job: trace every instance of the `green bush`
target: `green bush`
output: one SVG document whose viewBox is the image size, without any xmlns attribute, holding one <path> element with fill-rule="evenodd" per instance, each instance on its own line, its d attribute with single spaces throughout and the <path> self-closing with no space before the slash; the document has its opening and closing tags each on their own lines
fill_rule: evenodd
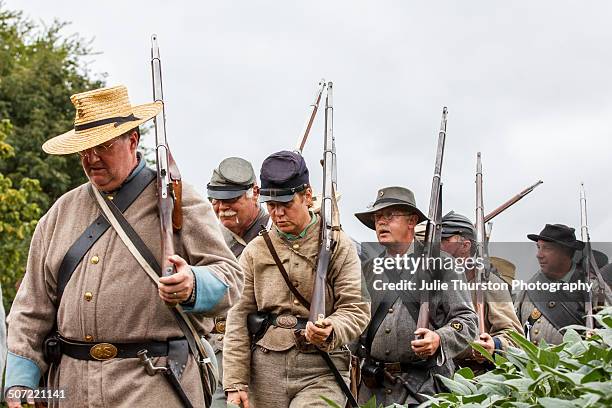
<svg viewBox="0 0 612 408">
<path fill-rule="evenodd" d="M 470 368 L 463 368 L 457 371 L 452 379 L 439 376 L 450 392 L 427 397 L 429 401 L 419 406 L 438 408 L 461 407 L 469 408 L 492 407 L 520 407 L 565 408 L 612 407 L 612 307 L 608 307 L 594 316 L 601 328 L 596 329 L 588 339 L 578 333 L 586 333 L 586 326 L 570 326 L 565 329 L 563 344 L 553 346 L 543 342 L 536 346 L 514 331 L 510 334 L 520 347 L 510 347 L 505 356 L 498 355 L 492 356 L 475 343 L 471 345 L 496 366 L 492 371 L 476 376 Z M 361 408 L 378 408 L 374 398 Z M 331 407 L 337 407 L 337 405 L 325 399 Z M 389 407 L 402 407 L 395 404 Z"/>
<path fill-rule="evenodd" d="M 495 369 L 476 377 L 468 367 L 458 370 L 452 379 L 440 377 L 450 391 L 430 398 L 422 407 L 541 407 L 545 408 L 588 407 L 612 407 L 612 308 L 607 308 L 594 316 L 602 328 L 596 329 L 588 339 L 578 333 L 587 331 L 585 326 L 570 326 L 566 328 L 563 343 L 556 346 L 548 345 L 543 342 L 536 346 L 517 333 L 510 334 L 520 348 L 510 348 L 504 356 L 496 355 L 494 359 L 487 353 L 487 358 L 495 363 Z M 474 345 L 483 355 L 487 352 Z"/>
</svg>

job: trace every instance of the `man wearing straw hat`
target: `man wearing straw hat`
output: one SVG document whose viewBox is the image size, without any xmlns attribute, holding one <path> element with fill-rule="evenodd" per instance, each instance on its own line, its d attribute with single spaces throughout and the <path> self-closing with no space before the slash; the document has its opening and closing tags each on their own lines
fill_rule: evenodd
<svg viewBox="0 0 612 408">
<path fill-rule="evenodd" d="M 329 407 L 321 395 L 344 407 L 346 398 L 332 371 L 315 347 L 328 352 L 340 378 L 348 380 L 350 352 L 344 346 L 360 334 L 369 321 L 369 303 L 362 298 L 360 264 L 354 245 L 348 236 L 341 230 L 330 260 L 325 298 L 326 315 L 320 326 L 307 322 L 319 249 L 320 217 L 309 209 L 312 198 L 308 169 L 302 156 L 296 152 L 282 151 L 271 155 L 262 163 L 260 201 L 265 202 L 274 225 L 268 233 L 263 233 L 248 244 L 239 259 L 245 274 L 245 285 L 243 295 L 236 306 L 229 311 L 225 338 L 223 383 L 230 402 L 252 408 Z M 252 321 L 261 323 L 255 328 Z"/>
<path fill-rule="evenodd" d="M 549 344 L 560 344 L 563 340 L 562 328 L 569 325 L 585 325 L 585 307 L 586 291 L 579 289 L 581 284 L 586 283 L 585 273 L 580 262 L 574 261 L 574 253 L 584 248 L 584 243 L 576 238 L 574 228 L 561 224 L 547 224 L 539 234 L 528 234 L 527 238 L 536 243 L 537 249 L 536 257 L 541 269 L 526 283 L 521 281 L 523 288 L 518 294 L 515 301 L 515 308 L 520 321 L 524 326 L 526 337 L 535 344 L 539 344 L 540 340 L 544 340 Z M 550 290 L 551 284 L 557 285 L 562 284 L 574 285 L 579 290 Z M 595 303 L 599 300 L 595 295 L 600 287 L 597 280 L 593 279 L 591 292 Z M 603 283 L 604 291 L 609 294 L 609 288 Z"/>
<path fill-rule="evenodd" d="M 506 288 L 501 277 L 490 271 L 485 271 L 486 281 L 502 288 L 486 290 L 482 288 L 484 303 L 484 327 L 486 331 L 477 335 L 475 342 L 483 347 L 491 354 L 504 352 L 508 346 L 517 346 L 508 333 L 513 330 L 523 335 L 523 330 L 514 310 L 513 304 L 510 293 Z M 452 211 L 442 217 L 441 249 L 467 265 L 474 263 L 465 260 L 474 259 L 476 252 L 476 231 L 474 226 L 468 218 Z M 461 367 L 470 367 L 476 372 L 482 372 L 488 368 L 487 362 L 483 356 L 469 346 L 465 351 L 455 358 L 455 363 Z M 466 272 L 467 282 L 473 284 L 476 280 L 476 269 L 470 266 Z M 476 304 L 476 290 L 471 291 L 473 304 Z"/>
<path fill-rule="evenodd" d="M 204 406 L 204 395 L 197 362 L 187 354 L 179 370 L 180 387 L 171 386 L 165 375 L 148 375 L 136 354 L 146 348 L 155 366 L 166 366 L 166 360 L 183 358 L 187 349 L 183 333 L 166 303 L 181 303 L 202 336 L 212 329 L 214 316 L 230 307 L 238 299 L 242 286 L 242 272 L 234 257 L 225 244 L 211 206 L 188 185 L 183 185 L 182 198 L 183 228 L 174 235 L 176 253 L 169 259 L 176 267 L 176 274 L 161 278 L 158 287 L 149 278 L 113 228 L 108 225 L 93 197 L 95 188 L 111 199 L 160 264 L 160 225 L 157 208 L 155 172 L 145 167 L 145 160 L 136 152 L 139 141 L 138 127 L 159 113 L 162 107 L 160 102 L 131 106 L 125 86 L 119 86 L 80 93 L 70 97 L 76 109 L 75 128 L 43 144 L 44 152 L 55 155 L 78 154 L 89 182 L 63 195 L 40 220 L 32 238 L 26 272 L 9 314 L 8 353 L 6 380 L 6 396 L 18 389 L 37 387 L 41 376 L 48 370 L 48 386 L 65 391 L 59 404 L 70 407 L 95 406 L 152 406 L 183 407 L 176 388 L 181 388 L 194 406 Z M 59 344 L 43 345 L 46 336 L 57 331 Z M 21 406 L 13 398 L 10 407 Z"/>
<path fill-rule="evenodd" d="M 428 219 L 418 208 L 412 191 L 402 187 L 387 187 L 379 190 L 374 203 L 366 211 L 354 214 L 365 226 L 376 231 L 378 242 L 385 246 L 381 254 L 364 264 L 362 268 L 366 285 L 372 300 L 372 319 L 368 328 L 360 337 L 358 355 L 365 359 L 362 369 L 362 383 L 359 394 L 359 403 L 365 403 L 375 394 L 377 404 L 389 405 L 394 403 L 416 406 L 426 400 L 421 394 L 430 395 L 443 391 L 436 373 L 449 378 L 454 370 L 453 358 L 467 348 L 477 333 L 477 319 L 467 290 L 441 290 L 429 290 L 429 326 L 417 328 L 422 280 L 413 262 L 423 260 L 423 244 L 415 239 L 415 225 Z M 438 267 L 434 272 L 438 281 L 448 283 L 451 279 L 463 280 L 463 276 L 450 269 Z M 439 259 L 452 259 L 446 254 L 442 253 Z M 400 258 L 400 263 L 387 262 Z"/>
<path fill-rule="evenodd" d="M 221 229 L 227 245 L 236 257 L 240 257 L 246 245 L 256 237 L 261 230 L 265 228 L 269 220 L 269 216 L 258 202 L 259 196 L 259 190 L 252 164 L 243 158 L 235 157 L 230 157 L 223 160 L 214 170 L 207 188 L 208 197 L 221 224 Z M 226 323 L 226 313 L 215 317 L 215 322 L 211 343 L 214 347 L 220 374 L 222 377 L 223 342 Z M 222 385 L 220 376 L 218 386 L 213 399 L 212 408 L 226 407 L 226 397 Z"/>
</svg>

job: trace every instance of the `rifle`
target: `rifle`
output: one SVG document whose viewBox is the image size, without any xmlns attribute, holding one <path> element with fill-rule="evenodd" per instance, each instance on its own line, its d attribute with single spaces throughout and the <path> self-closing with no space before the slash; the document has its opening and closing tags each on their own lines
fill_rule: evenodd
<svg viewBox="0 0 612 408">
<path fill-rule="evenodd" d="M 584 261 L 583 265 L 585 272 L 586 280 L 587 284 L 591 281 L 590 260 L 589 254 L 590 250 L 590 239 L 588 231 L 587 221 L 586 198 L 584 183 L 581 183 L 580 190 L 581 227 L 581 236 L 582 240 L 585 244 L 583 251 L 583 259 Z M 585 302 L 586 326 L 589 330 L 594 330 L 593 311 L 593 298 L 592 293 L 590 290 L 587 294 L 587 298 Z"/>
<path fill-rule="evenodd" d="M 320 214 L 321 219 L 320 246 L 315 279 L 313 287 L 309 320 L 318 326 L 322 325 L 321 321 L 325 318 L 325 284 L 332 251 L 337 242 L 339 229 L 338 212 L 335 193 L 337 182 L 335 139 L 333 133 L 333 83 L 329 81 L 326 85 L 324 146 L 323 163 L 323 184 Z"/>
<path fill-rule="evenodd" d="M 484 218 L 484 222 L 486 223 L 490 221 L 502 212 L 520 200 L 535 189 L 539 185 L 544 181 L 540 180 L 523 190 L 517 194 L 488 214 Z"/>
<path fill-rule="evenodd" d="M 441 175 L 446 133 L 447 115 L 448 111 L 444 106 L 438 137 L 438 144 L 431 191 L 427 225 L 424 243 L 424 250 L 425 260 L 440 256 L 441 224 L 442 196 L 442 190 Z M 421 300 L 417 322 L 417 328 L 429 328 L 430 313 L 429 310 L 429 296 L 427 291 L 421 291 Z M 428 278 L 432 276 L 431 270 L 429 273 Z M 421 269 L 421 273 L 426 272 Z"/>
<path fill-rule="evenodd" d="M 583 254 L 583 266 L 585 273 L 586 282 L 589 283 L 593 280 L 597 280 L 598 287 L 596 301 L 598 306 L 602 306 L 611 303 L 610 295 L 606 290 L 607 285 L 602 277 L 601 272 L 594 257 L 591 245 L 590 236 L 588 230 L 586 196 L 584 187 L 584 183 L 581 183 L 580 192 L 581 224 L 581 238 L 584 243 Z M 585 301 L 586 326 L 589 331 L 594 330 L 593 309 L 593 294 L 590 290 Z"/>
<path fill-rule="evenodd" d="M 476 257 L 484 260 L 484 264 L 478 263 L 476 270 L 476 281 L 477 285 L 476 294 L 476 307 L 479 320 L 479 334 L 486 333 L 485 323 L 484 302 L 484 296 L 482 288 L 482 284 L 486 279 L 485 274 L 488 269 L 488 252 L 486 242 L 487 241 L 485 228 L 483 200 L 483 186 L 482 171 L 481 154 L 479 151 L 477 154 L 476 181 L 476 222 L 475 226 L 476 232 Z"/>
<path fill-rule="evenodd" d="M 154 119 L 156 146 L 157 187 L 158 207 L 161 229 L 161 258 L 162 276 L 169 276 L 176 272 L 173 264 L 168 261 L 168 257 L 175 254 L 173 239 L 173 232 L 182 228 L 181 198 L 182 194 L 181 175 L 169 149 L 166 137 L 165 107 L 160 112 Z M 155 33 L 152 37 L 151 58 L 153 89 L 153 96 L 155 101 L 163 102 L 163 92 L 160 54 Z"/>
<path fill-rule="evenodd" d="M 321 79 L 319 83 L 319 87 L 315 95 L 314 103 L 310 105 L 311 107 L 311 112 L 306 122 L 298 140 L 295 151 L 301 154 L 307 140 L 313 123 L 316 116 L 321 98 L 326 86 L 325 80 Z"/>
</svg>

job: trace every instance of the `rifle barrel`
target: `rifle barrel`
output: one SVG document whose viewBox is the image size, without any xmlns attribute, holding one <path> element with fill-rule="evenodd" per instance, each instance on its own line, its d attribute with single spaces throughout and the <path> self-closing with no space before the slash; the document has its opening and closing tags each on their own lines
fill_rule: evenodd
<svg viewBox="0 0 612 408">
<path fill-rule="evenodd" d="M 441 217 L 441 196 L 442 190 L 441 175 L 445 143 L 448 111 L 447 107 L 443 107 L 442 115 L 438 137 L 438 141 L 431 192 L 427 226 L 425 235 L 424 250 L 425 260 L 439 256 L 441 225 L 440 221 Z M 421 291 L 421 301 L 417 323 L 417 328 L 429 328 L 429 296 L 427 291 Z M 420 270 L 421 279 L 428 279 L 432 277 L 432 273 Z"/>
<path fill-rule="evenodd" d="M 320 326 L 322 321 L 325 317 L 326 310 L 325 293 L 325 284 L 331 256 L 331 252 L 334 244 L 333 229 L 334 209 L 333 200 L 335 199 L 334 192 L 336 184 L 335 159 L 336 154 L 333 130 L 333 83 L 329 82 L 320 89 L 326 89 L 325 108 L 325 130 L 323 157 L 323 181 L 322 198 L 320 211 L 321 223 L 321 247 L 320 245 L 315 279 L 311 299 L 311 307 L 309 313 L 309 320 L 315 324 Z"/>
<path fill-rule="evenodd" d="M 486 234 L 484 217 L 483 194 L 483 181 L 481 157 L 481 153 L 477 152 L 476 182 L 476 223 L 475 227 L 476 231 L 476 257 L 485 260 L 487 256 L 485 249 Z M 484 264 L 478 262 L 476 270 L 476 280 L 477 284 L 476 295 L 476 308 L 478 313 L 479 323 L 478 321 L 480 334 L 485 333 L 486 329 L 484 324 L 485 320 L 484 307 L 484 296 L 482 286 L 484 279 L 486 260 Z"/>
<path fill-rule="evenodd" d="M 588 230 L 586 193 L 585 192 L 584 183 L 581 183 L 580 188 L 580 199 L 581 221 L 581 238 L 585 245 L 583 252 L 583 266 L 587 283 L 591 281 L 591 255 L 590 238 Z M 590 290 L 585 301 L 585 313 L 586 317 L 585 324 L 589 330 L 594 330 L 593 311 L 593 298 L 592 293 Z"/>
</svg>

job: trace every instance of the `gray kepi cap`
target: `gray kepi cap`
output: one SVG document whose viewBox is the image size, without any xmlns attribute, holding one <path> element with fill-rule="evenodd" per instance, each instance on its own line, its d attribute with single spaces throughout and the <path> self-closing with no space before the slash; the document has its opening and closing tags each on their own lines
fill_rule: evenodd
<svg viewBox="0 0 612 408">
<path fill-rule="evenodd" d="M 441 234 L 442 238 L 447 238 L 455 235 L 459 235 L 470 240 L 475 241 L 476 239 L 476 233 L 475 228 L 471 221 L 465 216 L 451 211 L 442 217 L 441 222 L 442 229 Z"/>
<path fill-rule="evenodd" d="M 230 157 L 223 160 L 213 172 L 211 179 L 207 186 L 208 197 L 214 199 L 227 200 L 239 197 L 248 190 L 253 187 L 256 181 L 255 174 L 251 163 L 244 159 L 237 157 Z"/>
<path fill-rule="evenodd" d="M 427 217 L 417 208 L 414 193 L 409 189 L 402 187 L 388 187 L 380 189 L 378 192 L 376 200 L 365 212 L 355 213 L 355 216 L 365 225 L 369 228 L 375 230 L 374 215 L 377 211 L 388 207 L 398 205 L 406 207 L 413 213 L 419 216 L 417 223 L 427 220 Z"/>
</svg>

